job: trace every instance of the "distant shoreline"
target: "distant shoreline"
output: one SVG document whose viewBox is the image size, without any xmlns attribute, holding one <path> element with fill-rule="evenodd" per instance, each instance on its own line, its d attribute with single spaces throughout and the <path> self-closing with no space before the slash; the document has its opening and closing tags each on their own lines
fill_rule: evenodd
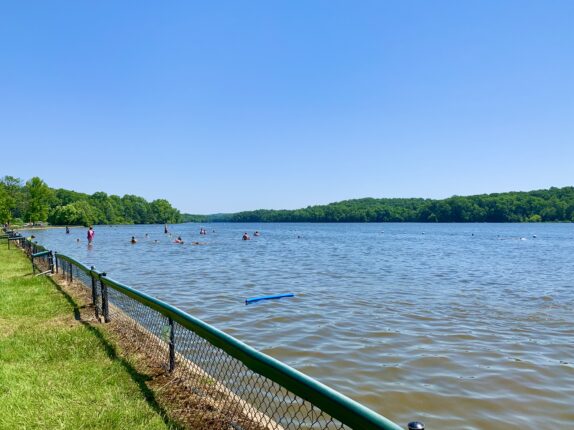
<svg viewBox="0 0 574 430">
<path fill-rule="evenodd" d="M 194 221 L 178 223 L 169 223 L 170 226 L 186 224 L 206 225 L 207 224 L 222 224 L 226 223 L 231 224 L 330 224 L 334 225 L 341 224 L 355 224 L 359 225 L 370 224 L 416 224 L 435 225 L 458 224 L 507 224 L 511 225 L 526 224 L 530 225 L 543 224 L 572 224 L 574 221 L 518 221 L 514 222 L 510 221 L 472 221 L 458 222 L 452 221 L 448 222 L 420 221 L 339 221 L 261 221 L 229 221 L 212 220 L 203 222 Z M 55 229 L 66 229 L 65 225 L 48 225 L 50 226 L 18 227 L 10 227 L 15 231 L 25 230 L 26 231 L 37 231 Z M 161 226 L 164 224 L 94 224 L 94 227 L 131 226 Z M 87 229 L 87 226 L 67 226 L 71 229 Z"/>
<path fill-rule="evenodd" d="M 359 223 L 386 222 L 453 223 L 509 223 L 574 222 L 574 186 L 559 188 L 554 188 L 524 192 L 512 192 L 464 196 L 455 196 L 443 199 L 407 198 L 365 198 L 341 201 L 325 205 L 308 206 L 304 208 L 289 210 L 262 209 L 224 214 L 198 215 L 183 213 L 183 221 L 217 222 L 315 222 L 338 223 L 342 222 Z"/>
</svg>

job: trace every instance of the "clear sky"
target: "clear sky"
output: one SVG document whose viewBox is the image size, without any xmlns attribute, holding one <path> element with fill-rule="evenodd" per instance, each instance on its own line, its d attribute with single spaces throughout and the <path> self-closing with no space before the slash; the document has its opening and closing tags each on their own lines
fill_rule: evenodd
<svg viewBox="0 0 574 430">
<path fill-rule="evenodd" d="M 264 208 L 294 208 L 360 197 L 442 197 L 574 185 L 574 0 L 339 1 L 335 0 L 236 1 L 3 1 L 0 5 L 0 176 L 41 177 L 50 185 L 88 193 L 137 194 L 149 200 L 166 197 L 176 208 L 189 213 L 215 213 Z"/>
</svg>

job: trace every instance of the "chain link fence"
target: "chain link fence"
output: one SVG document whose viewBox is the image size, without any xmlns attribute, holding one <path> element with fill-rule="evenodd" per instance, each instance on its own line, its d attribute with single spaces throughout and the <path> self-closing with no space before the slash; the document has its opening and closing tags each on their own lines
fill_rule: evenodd
<svg viewBox="0 0 574 430">
<path fill-rule="evenodd" d="M 22 249 L 31 260 L 34 275 L 37 271 L 41 274 L 54 273 L 54 260 L 52 251 L 49 251 L 44 247 L 14 231 L 5 231 L 1 238 L 7 240 L 9 249 L 12 244 Z"/>
</svg>

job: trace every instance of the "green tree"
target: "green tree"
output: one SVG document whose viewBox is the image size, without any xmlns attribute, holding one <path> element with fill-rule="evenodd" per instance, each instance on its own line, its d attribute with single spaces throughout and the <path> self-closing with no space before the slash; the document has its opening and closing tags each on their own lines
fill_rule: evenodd
<svg viewBox="0 0 574 430">
<path fill-rule="evenodd" d="M 531 216 L 530 216 L 527 221 L 530 222 L 540 222 L 542 221 L 542 217 L 540 215 L 536 214 Z"/>
<path fill-rule="evenodd" d="M 48 216 L 49 208 L 49 203 L 53 196 L 52 190 L 48 187 L 44 181 L 37 177 L 34 177 L 27 181 L 25 187 L 28 205 L 27 208 L 26 219 L 32 222 L 41 221 L 46 221 Z"/>
<path fill-rule="evenodd" d="M 82 225 L 86 226 L 96 224 L 98 220 L 97 209 L 84 200 L 82 200 L 63 206 L 57 207 L 50 216 L 50 223 L 61 225 Z"/>
<path fill-rule="evenodd" d="M 23 191 L 22 180 L 18 178 L 10 176 L 4 176 L 0 181 L 0 185 L 5 192 L 3 206 L 5 211 L 9 211 L 11 215 L 7 215 L 7 221 L 16 218 L 23 218 L 25 211 L 25 200 Z"/>
<path fill-rule="evenodd" d="M 0 184 L 0 222 L 4 224 L 12 220 L 12 212 L 11 208 L 13 204 L 11 201 L 10 197 L 3 184 Z"/>
<path fill-rule="evenodd" d="M 179 222 L 180 218 L 179 211 L 173 208 L 167 200 L 163 199 L 158 199 L 151 202 L 150 207 L 150 216 L 149 222 L 154 223 L 175 223 Z"/>
<path fill-rule="evenodd" d="M 149 204 L 144 198 L 133 195 L 124 195 L 121 199 L 124 211 L 124 217 L 126 221 L 130 223 L 141 224 L 148 223 L 149 217 Z"/>
</svg>

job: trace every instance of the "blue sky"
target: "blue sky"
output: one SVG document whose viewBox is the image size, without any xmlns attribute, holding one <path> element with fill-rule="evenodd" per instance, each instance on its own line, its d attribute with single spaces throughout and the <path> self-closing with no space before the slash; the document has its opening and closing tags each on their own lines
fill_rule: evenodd
<svg viewBox="0 0 574 430">
<path fill-rule="evenodd" d="M 574 185 L 574 1 L 335 1 L 283 1 L 154 1 L 42 1 L 2 2 L 0 12 L 0 141 L 3 159 L 1 173 L 21 177 L 41 176 L 49 185 L 90 193 L 135 194 L 149 199 L 166 198 L 185 213 L 212 213 L 264 208 L 294 208 L 358 197 L 442 197 Z"/>
</svg>

